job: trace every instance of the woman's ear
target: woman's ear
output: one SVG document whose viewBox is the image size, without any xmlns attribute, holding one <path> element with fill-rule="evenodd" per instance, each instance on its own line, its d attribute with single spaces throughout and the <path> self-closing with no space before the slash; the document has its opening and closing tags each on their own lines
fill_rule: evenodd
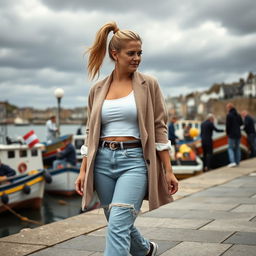
<svg viewBox="0 0 256 256">
<path fill-rule="evenodd" d="M 116 50 L 112 50 L 111 53 L 111 55 L 115 62 L 116 60 L 117 62 L 117 51 Z"/>
</svg>

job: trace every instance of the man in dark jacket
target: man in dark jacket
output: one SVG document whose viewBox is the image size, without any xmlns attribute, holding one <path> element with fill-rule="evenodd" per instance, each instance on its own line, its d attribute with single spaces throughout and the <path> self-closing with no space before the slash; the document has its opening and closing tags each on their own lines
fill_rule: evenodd
<svg viewBox="0 0 256 256">
<path fill-rule="evenodd" d="M 59 166 L 66 167 L 68 164 L 72 166 L 76 166 L 76 151 L 73 145 L 70 140 L 71 139 L 68 139 L 64 141 L 65 149 L 61 151 L 61 149 L 58 149 L 57 158 L 58 159 L 53 162 L 53 169 L 57 169 Z"/>
<path fill-rule="evenodd" d="M 204 171 L 207 171 L 211 169 L 211 162 L 213 151 L 213 144 L 212 137 L 213 131 L 220 132 L 224 132 L 224 130 L 216 128 L 214 124 L 214 118 L 213 114 L 208 114 L 207 118 L 201 125 L 201 131 L 200 133 L 203 151 L 203 157 Z"/>
<path fill-rule="evenodd" d="M 243 122 L 241 116 L 240 116 L 232 103 L 228 103 L 226 107 L 228 112 L 226 119 L 226 131 L 228 138 L 228 153 L 230 164 L 227 166 L 232 167 L 234 167 L 238 165 L 239 165 L 241 157 L 240 143 L 241 135 L 241 128 L 240 128 L 243 124 Z"/>
<path fill-rule="evenodd" d="M 0 159 L 0 182 L 5 180 L 9 177 L 16 175 L 16 174 L 15 170 L 14 170 L 7 165 L 3 164 Z"/>
<path fill-rule="evenodd" d="M 247 134 L 247 138 L 251 153 L 250 155 L 251 157 L 255 157 L 256 155 L 256 138 L 255 123 L 252 117 L 250 116 L 246 110 L 242 111 L 242 116 L 244 120 L 244 130 L 246 133 Z"/>
<path fill-rule="evenodd" d="M 168 138 L 171 142 L 172 145 L 176 146 L 176 143 L 179 138 L 177 137 L 175 133 L 175 129 L 174 124 L 175 124 L 177 120 L 175 116 L 174 115 L 171 119 L 171 121 L 168 126 Z"/>
</svg>

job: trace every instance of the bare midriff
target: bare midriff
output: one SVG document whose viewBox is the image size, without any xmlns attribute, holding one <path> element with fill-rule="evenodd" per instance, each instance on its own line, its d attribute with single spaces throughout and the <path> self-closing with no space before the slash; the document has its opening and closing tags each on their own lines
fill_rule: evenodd
<svg viewBox="0 0 256 256">
<path fill-rule="evenodd" d="M 105 137 L 100 140 L 109 141 L 118 141 L 120 142 L 123 141 L 121 142 L 126 141 L 131 141 L 138 140 L 137 138 L 133 137 Z"/>
</svg>

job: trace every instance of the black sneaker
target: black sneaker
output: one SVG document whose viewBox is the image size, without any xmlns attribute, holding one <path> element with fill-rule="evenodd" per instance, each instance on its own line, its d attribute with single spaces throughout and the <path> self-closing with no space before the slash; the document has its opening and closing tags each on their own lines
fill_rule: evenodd
<svg viewBox="0 0 256 256">
<path fill-rule="evenodd" d="M 157 251 L 158 249 L 158 245 L 156 243 L 152 242 L 150 242 L 150 249 L 149 253 L 145 256 L 156 256 Z"/>
</svg>

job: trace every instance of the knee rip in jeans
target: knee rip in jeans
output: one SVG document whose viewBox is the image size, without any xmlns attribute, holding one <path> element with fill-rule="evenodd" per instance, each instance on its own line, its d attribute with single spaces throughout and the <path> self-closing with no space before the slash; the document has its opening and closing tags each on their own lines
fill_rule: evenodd
<svg viewBox="0 0 256 256">
<path fill-rule="evenodd" d="M 137 211 L 134 206 L 135 205 L 130 204 L 120 203 L 111 203 L 110 205 L 102 207 L 105 209 L 109 211 L 110 211 L 112 207 L 117 207 L 130 209 L 134 217 L 137 217 L 140 212 L 141 211 Z"/>
</svg>

